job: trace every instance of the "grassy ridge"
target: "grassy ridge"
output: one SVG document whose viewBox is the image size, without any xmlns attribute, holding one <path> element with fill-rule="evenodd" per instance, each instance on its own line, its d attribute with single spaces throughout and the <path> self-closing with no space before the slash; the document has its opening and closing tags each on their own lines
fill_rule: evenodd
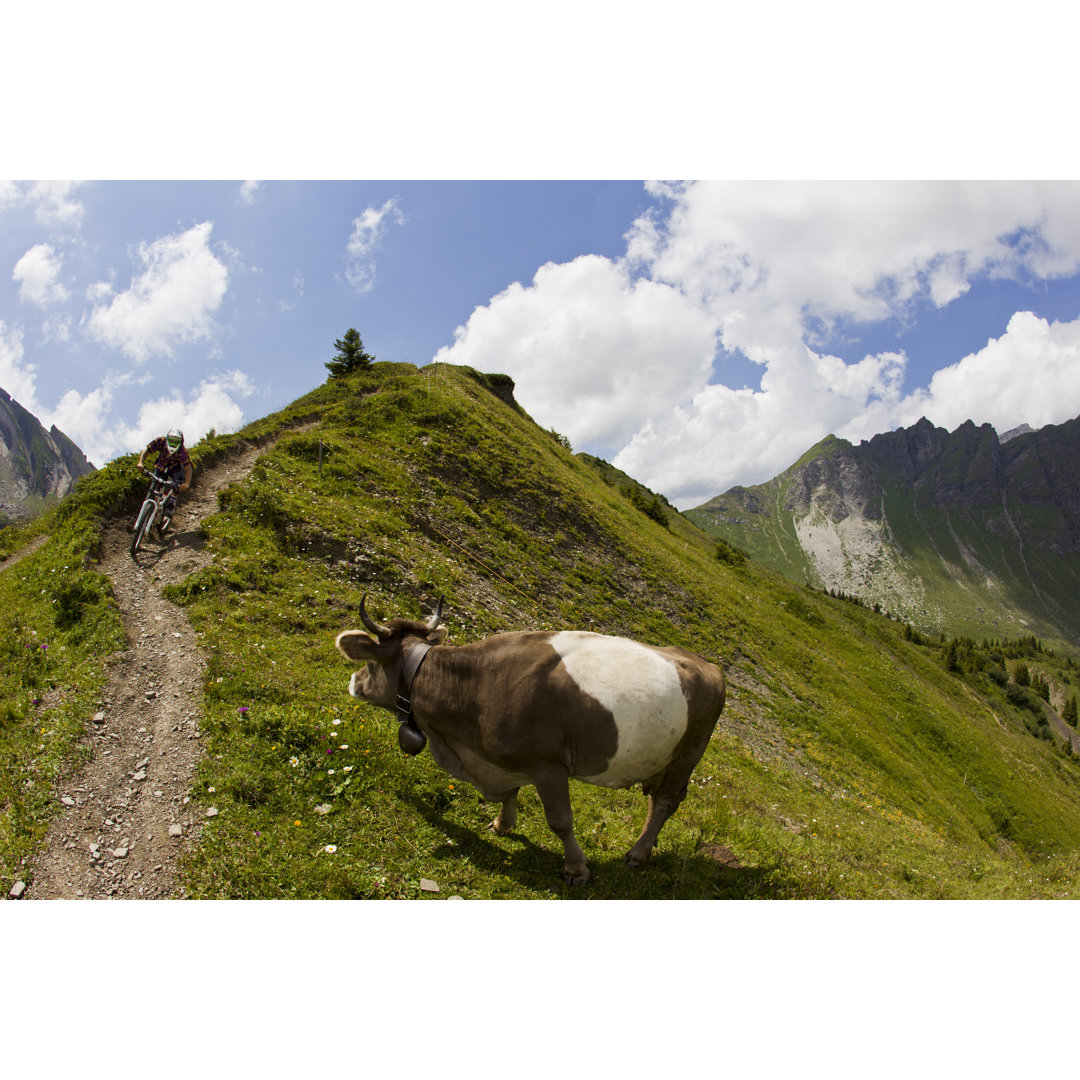
<svg viewBox="0 0 1080 1080">
<path fill-rule="evenodd" d="M 946 671 L 940 647 L 904 639 L 904 628 L 865 609 L 797 586 L 758 565 L 720 563 L 712 540 L 677 513 L 664 525 L 646 515 L 603 474 L 506 402 L 499 381 L 459 368 L 377 364 L 368 371 L 322 386 L 284 411 L 244 430 L 241 437 L 261 437 L 307 419 L 311 428 L 282 436 L 243 482 L 221 493 L 220 510 L 205 525 L 212 564 L 170 592 L 184 606 L 209 657 L 204 728 L 208 752 L 194 794 L 219 809 L 184 871 L 188 891 L 199 897 L 418 897 L 423 877 L 438 882 L 441 893 L 484 898 L 945 897 L 1074 895 L 1080 883 L 1080 769 L 984 674 Z M 349 666 L 332 647 L 338 631 L 357 625 L 356 607 L 364 594 L 375 617 L 426 614 L 441 594 L 452 645 L 511 628 L 587 628 L 689 647 L 725 665 L 732 691 L 720 727 L 650 865 L 636 873 L 620 863 L 644 821 L 642 794 L 572 785 L 577 832 L 595 876 L 583 890 L 560 886 L 561 846 L 548 829 L 534 791 L 523 790 L 518 832 L 502 838 L 485 829 L 495 810 L 435 766 L 429 754 L 407 759 L 396 747 L 394 718 L 347 697 Z M 1060 691 L 1069 674 L 1048 656 L 1042 665 Z"/>
<path fill-rule="evenodd" d="M 214 564 L 176 591 L 214 656 L 208 696 L 210 749 L 202 796 L 221 809 L 188 871 L 192 893 L 207 896 L 417 896 L 421 877 L 438 881 L 445 896 L 527 897 L 559 892 L 560 846 L 547 829 L 534 793 L 525 794 L 519 833 L 502 839 L 484 830 L 494 811 L 423 757 L 408 760 L 396 749 L 393 718 L 346 697 L 347 666 L 333 650 L 333 635 L 356 622 L 355 607 L 364 593 L 378 616 L 424 614 L 444 594 L 452 643 L 520 627 L 584 627 L 688 646 L 726 663 L 734 689 L 726 720 L 695 777 L 690 797 L 666 830 L 654 864 L 638 875 L 620 865 L 644 817 L 641 794 L 573 786 L 578 833 L 594 866 L 595 883 L 571 896 L 1026 896 L 1068 891 L 1076 875 L 1071 853 L 1079 843 L 1077 766 L 1031 732 L 1008 702 L 943 670 L 939 650 L 903 641 L 902 628 L 863 609 L 800 589 L 752 564 L 732 568 L 716 561 L 711 541 L 677 514 L 666 529 L 640 512 L 626 496 L 465 370 L 439 368 L 439 376 L 378 366 L 344 384 L 318 391 L 327 404 L 315 429 L 279 441 L 243 485 L 222 495 L 222 511 L 207 524 Z M 727 845 L 743 866 L 722 866 L 701 849 Z"/>
</svg>

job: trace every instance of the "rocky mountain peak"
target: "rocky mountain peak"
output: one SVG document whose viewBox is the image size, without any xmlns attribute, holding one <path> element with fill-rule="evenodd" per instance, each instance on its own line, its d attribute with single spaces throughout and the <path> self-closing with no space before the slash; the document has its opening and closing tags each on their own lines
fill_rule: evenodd
<svg viewBox="0 0 1080 1080">
<path fill-rule="evenodd" d="M 37 418 L 0 387 L 0 526 L 34 517 L 46 507 L 65 495 L 78 477 L 94 471 L 94 467 L 76 444 L 54 425 L 47 431 Z"/>
</svg>

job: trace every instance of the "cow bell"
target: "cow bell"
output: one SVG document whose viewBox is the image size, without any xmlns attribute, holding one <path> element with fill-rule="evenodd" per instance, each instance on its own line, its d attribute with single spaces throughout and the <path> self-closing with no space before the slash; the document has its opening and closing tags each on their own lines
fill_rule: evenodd
<svg viewBox="0 0 1080 1080">
<path fill-rule="evenodd" d="M 398 736 L 399 747 L 402 751 L 410 755 L 417 755 L 423 750 L 427 742 L 427 737 L 417 726 L 411 716 L 399 721 Z"/>
</svg>

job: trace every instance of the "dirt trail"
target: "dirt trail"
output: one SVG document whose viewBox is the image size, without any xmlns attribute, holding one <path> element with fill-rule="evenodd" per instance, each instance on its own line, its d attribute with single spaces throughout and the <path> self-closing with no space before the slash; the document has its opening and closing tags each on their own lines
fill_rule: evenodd
<svg viewBox="0 0 1080 1080">
<path fill-rule="evenodd" d="M 216 492 L 245 476 L 261 451 L 253 444 L 248 444 L 194 475 L 191 490 L 183 496 L 169 534 L 163 542 L 148 540 L 134 560 L 130 554 L 130 521 L 112 522 L 103 533 L 99 569 L 111 578 L 129 645 L 114 661 L 99 712 L 87 726 L 92 760 L 61 783 L 56 793 L 65 809 L 52 823 L 41 851 L 35 859 L 25 898 L 182 898 L 177 869 L 182 853 L 198 842 L 203 813 L 188 799 L 195 771 L 203 753 L 199 723 L 202 713 L 202 682 L 206 665 L 184 613 L 160 594 L 164 585 L 180 581 L 208 563 L 199 526 L 203 519 L 217 510 Z"/>
<path fill-rule="evenodd" d="M 48 536 L 43 535 L 37 537 L 29 543 L 21 550 L 1 561 L 0 562 L 0 571 L 4 571 L 15 565 L 24 558 L 32 554 L 47 542 Z"/>
</svg>

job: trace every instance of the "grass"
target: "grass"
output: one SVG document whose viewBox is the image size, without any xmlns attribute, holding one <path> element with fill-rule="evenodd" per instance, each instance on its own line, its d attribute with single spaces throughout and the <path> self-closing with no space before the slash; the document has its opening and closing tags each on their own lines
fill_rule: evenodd
<svg viewBox="0 0 1080 1080">
<path fill-rule="evenodd" d="M 87 515 L 72 512 L 51 534 L 46 544 L 0 574 L 0 877 L 0 885 L 7 893 L 45 832 L 55 807 L 53 786 L 59 778 L 83 761 L 81 741 L 85 724 L 96 709 L 107 674 L 102 659 L 123 646 L 123 630 L 113 598 L 110 581 L 86 565 L 86 554 L 97 540 Z M 21 540 L 33 535 L 36 530 L 24 526 L 4 538 Z"/>
<path fill-rule="evenodd" d="M 665 526 L 641 511 L 610 477 L 495 395 L 496 386 L 467 369 L 440 368 L 437 378 L 405 365 L 381 365 L 320 388 L 236 437 L 264 438 L 306 417 L 312 428 L 280 437 L 243 482 L 223 492 L 205 530 L 210 563 L 167 594 L 185 609 L 207 655 L 203 762 L 193 794 L 202 805 L 219 808 L 182 871 L 189 895 L 208 898 L 529 898 L 606 899 L 1018 897 L 1075 895 L 1080 883 L 1080 768 L 1051 741 L 1038 737 L 999 686 L 981 674 L 946 671 L 941 644 L 905 641 L 904 627 L 863 607 L 799 587 L 754 563 L 718 560 L 715 541 L 672 509 Z M 394 718 L 346 695 L 350 666 L 333 649 L 337 632 L 358 625 L 357 607 L 363 595 L 376 618 L 426 615 L 440 595 L 454 644 L 508 629 L 589 627 L 653 642 L 683 644 L 725 665 L 731 687 L 730 702 L 682 805 L 643 872 L 621 863 L 644 821 L 641 791 L 611 791 L 572 784 L 576 829 L 595 876 L 583 889 L 561 885 L 562 853 L 532 789 L 523 790 L 518 831 L 500 838 L 486 827 L 497 809 L 436 767 L 429 754 L 410 759 L 397 750 Z M 1063 661 L 1045 657 L 1046 671 L 1059 690 L 1068 673 Z M 101 678 L 87 649 L 82 684 Z M 121 462 L 98 483 L 120 485 Z M 437 895 L 420 890 L 423 879 L 438 882 Z M 215 436 L 206 453 L 224 450 Z M 37 833 L 19 839 L 28 851 Z"/>
</svg>

